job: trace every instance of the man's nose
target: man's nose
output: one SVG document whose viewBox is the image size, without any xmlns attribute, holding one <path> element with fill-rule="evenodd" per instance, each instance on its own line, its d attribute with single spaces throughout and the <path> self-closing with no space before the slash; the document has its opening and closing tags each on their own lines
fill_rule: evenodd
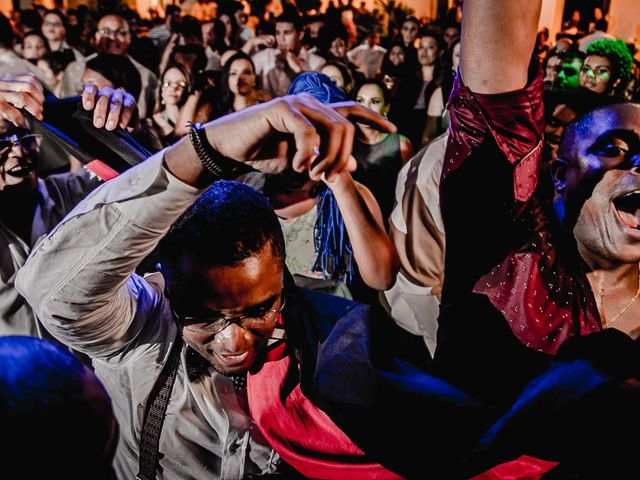
<svg viewBox="0 0 640 480">
<path fill-rule="evenodd" d="M 230 351 L 244 351 L 244 346 L 247 342 L 251 333 L 235 323 L 230 323 L 225 329 L 217 334 L 216 341 L 218 341 L 225 344 L 225 348 Z"/>
<path fill-rule="evenodd" d="M 13 156 L 17 156 L 22 157 L 26 152 L 27 151 L 25 147 L 20 142 L 16 142 L 12 144 L 12 147 L 10 152 Z"/>
</svg>

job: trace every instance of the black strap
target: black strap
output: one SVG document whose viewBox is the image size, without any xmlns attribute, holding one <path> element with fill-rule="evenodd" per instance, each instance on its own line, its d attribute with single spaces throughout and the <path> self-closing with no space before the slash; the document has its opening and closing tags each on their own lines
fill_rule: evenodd
<svg viewBox="0 0 640 480">
<path fill-rule="evenodd" d="M 156 478 L 156 470 L 158 462 L 158 452 L 160 435 L 166 412 L 180 360 L 180 355 L 182 344 L 182 339 L 179 332 L 170 351 L 167 361 L 158 377 L 147 401 L 141 434 L 139 460 L 139 472 L 135 479 L 142 480 L 152 480 Z"/>
</svg>

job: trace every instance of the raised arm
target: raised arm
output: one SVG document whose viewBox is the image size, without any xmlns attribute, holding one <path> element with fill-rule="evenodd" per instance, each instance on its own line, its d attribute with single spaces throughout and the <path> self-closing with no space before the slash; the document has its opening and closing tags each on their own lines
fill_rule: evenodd
<svg viewBox="0 0 640 480">
<path fill-rule="evenodd" d="M 278 99 L 207 124 L 202 133 L 208 140 L 209 169 L 205 168 L 190 139 L 186 138 L 105 184 L 84 200 L 34 251 L 18 275 L 16 286 L 51 333 L 64 343 L 90 355 L 114 353 L 141 332 L 150 311 L 159 307 L 163 293 L 158 282 L 147 282 L 133 273 L 136 266 L 156 245 L 171 225 L 197 198 L 202 190 L 217 178 L 213 171 L 220 166 L 231 177 L 228 165 L 237 166 L 237 162 L 249 162 L 272 171 L 279 171 L 291 164 L 299 171 L 310 169 L 311 175 L 337 175 L 347 166 L 354 129 L 347 117 L 374 123 L 379 128 L 392 130 L 393 126 L 381 117 L 356 104 L 347 104 L 333 107 L 324 105 L 306 94 Z M 271 158 L 260 149 L 274 140 L 292 136 L 297 147 L 293 158 Z"/>
<path fill-rule="evenodd" d="M 527 82 L 527 72 L 537 33 L 541 4 L 541 0 L 465 0 L 463 4 L 460 69 L 464 83 L 472 92 L 488 94 L 508 92 L 523 88 Z"/>
<path fill-rule="evenodd" d="M 399 268 L 399 261 L 394 247 L 385 230 L 382 215 L 378 204 L 372 193 L 363 185 L 355 183 L 349 172 L 343 171 L 334 182 L 326 182 L 333 192 L 344 221 L 345 226 L 353 249 L 354 258 L 363 281 L 370 287 L 376 290 L 386 290 L 392 286 Z"/>
</svg>

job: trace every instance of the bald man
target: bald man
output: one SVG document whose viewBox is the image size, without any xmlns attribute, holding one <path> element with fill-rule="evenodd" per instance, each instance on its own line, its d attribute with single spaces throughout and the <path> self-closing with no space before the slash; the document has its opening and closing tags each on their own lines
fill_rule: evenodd
<svg viewBox="0 0 640 480">
<path fill-rule="evenodd" d="M 134 65 L 140 74 L 142 85 L 141 93 L 137 99 L 140 118 L 144 118 L 154 112 L 156 94 L 158 87 L 158 78 L 154 73 L 126 53 L 131 43 L 131 34 L 129 26 L 125 19 L 118 15 L 107 14 L 99 20 L 94 38 L 94 44 L 98 53 L 106 53 L 126 56 Z M 62 82 L 61 97 L 67 97 L 81 94 L 83 89 L 82 79 L 86 67 L 86 63 L 98 54 L 93 54 L 80 61 L 73 62 L 66 68 Z"/>
</svg>

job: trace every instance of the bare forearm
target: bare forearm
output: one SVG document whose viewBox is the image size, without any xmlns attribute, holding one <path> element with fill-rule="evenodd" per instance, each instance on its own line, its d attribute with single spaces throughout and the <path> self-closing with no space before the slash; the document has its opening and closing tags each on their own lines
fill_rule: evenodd
<svg viewBox="0 0 640 480">
<path fill-rule="evenodd" d="M 465 0 L 463 8 L 461 55 L 460 71 L 465 84 L 474 92 L 487 94 L 508 92 L 525 87 L 527 80 L 527 69 L 534 46 L 540 12 L 541 0 Z"/>
<path fill-rule="evenodd" d="M 399 267 L 399 262 L 394 248 L 384 229 L 379 208 L 374 214 L 349 174 L 342 174 L 331 187 L 341 212 L 353 250 L 355 260 L 363 280 L 369 287 L 378 290 L 387 290 L 393 283 Z"/>
<path fill-rule="evenodd" d="M 195 116 L 201 93 L 198 91 L 190 94 L 184 105 L 180 108 L 174 131 L 175 135 L 179 136 L 183 136 L 187 134 L 191 123 L 195 120 Z"/>
</svg>

